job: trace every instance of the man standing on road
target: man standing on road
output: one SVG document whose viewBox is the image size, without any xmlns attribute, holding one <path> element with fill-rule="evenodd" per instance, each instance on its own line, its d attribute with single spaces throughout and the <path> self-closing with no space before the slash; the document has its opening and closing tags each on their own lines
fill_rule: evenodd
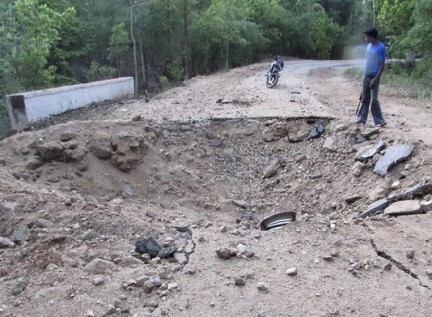
<svg viewBox="0 0 432 317">
<path fill-rule="evenodd" d="M 386 123 L 383 117 L 379 101 L 378 100 L 378 95 L 380 79 L 385 67 L 386 49 L 382 42 L 378 41 L 378 32 L 374 27 L 364 32 L 366 37 L 365 39 L 368 43 L 366 51 L 366 59 L 364 73 L 363 86 L 361 98 L 362 105 L 357 115 L 357 123 L 364 124 L 366 123 L 368 117 L 369 107 L 371 103 L 371 112 L 375 125 L 382 127 L 386 126 Z"/>
</svg>

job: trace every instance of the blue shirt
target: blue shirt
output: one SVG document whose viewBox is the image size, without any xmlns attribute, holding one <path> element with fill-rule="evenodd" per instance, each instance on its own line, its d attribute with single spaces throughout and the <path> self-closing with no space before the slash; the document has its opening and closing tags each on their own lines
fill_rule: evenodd
<svg viewBox="0 0 432 317">
<path fill-rule="evenodd" d="M 374 44 L 370 42 L 367 46 L 366 53 L 366 59 L 364 73 L 365 76 L 371 76 L 375 77 L 378 73 L 382 62 L 384 62 L 386 57 L 386 49 L 382 42 L 378 42 Z"/>
</svg>

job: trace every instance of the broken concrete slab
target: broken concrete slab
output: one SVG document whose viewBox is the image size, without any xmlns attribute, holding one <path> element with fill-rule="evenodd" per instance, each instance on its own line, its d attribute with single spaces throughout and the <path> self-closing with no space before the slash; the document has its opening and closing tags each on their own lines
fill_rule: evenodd
<svg viewBox="0 0 432 317">
<path fill-rule="evenodd" d="M 358 218 L 364 218 L 372 215 L 379 211 L 381 211 L 388 207 L 391 202 L 386 198 L 385 198 L 374 202 L 367 207 L 366 210 L 359 214 Z"/>
<path fill-rule="evenodd" d="M 378 153 L 382 150 L 386 148 L 387 146 L 386 142 L 385 142 L 381 140 L 382 141 L 380 141 L 374 145 L 358 152 L 355 159 L 359 161 L 364 161 L 372 158 Z"/>
<path fill-rule="evenodd" d="M 423 213 L 420 202 L 419 200 L 402 200 L 404 201 L 399 201 L 394 203 L 389 206 L 384 210 L 384 214 L 393 216 L 406 215 L 416 214 Z"/>
<path fill-rule="evenodd" d="M 382 176 L 387 175 L 388 171 L 395 165 L 407 159 L 411 155 L 415 148 L 413 144 L 408 143 L 406 144 L 401 144 L 392 146 L 386 151 L 385 155 L 380 158 L 376 164 L 374 168 L 374 172 Z"/>
</svg>

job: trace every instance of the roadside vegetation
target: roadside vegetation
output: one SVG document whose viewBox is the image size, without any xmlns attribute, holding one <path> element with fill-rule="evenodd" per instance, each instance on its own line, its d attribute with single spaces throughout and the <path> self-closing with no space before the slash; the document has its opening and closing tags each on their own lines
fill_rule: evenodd
<svg viewBox="0 0 432 317">
<path fill-rule="evenodd" d="M 390 55 L 396 58 L 404 56 L 409 49 L 423 59 L 415 69 L 398 74 L 399 77 L 416 78 L 415 84 L 427 86 L 432 78 L 432 21 L 432 0 L 301 0 L 127 0 L 0 0 L 0 135 L 7 129 L 4 96 L 10 93 L 97 80 L 121 76 L 135 76 L 140 92 L 164 89 L 196 75 L 212 73 L 218 70 L 248 64 L 276 54 L 301 58 L 330 59 L 342 58 L 344 48 L 348 45 L 361 43 L 362 38 L 361 30 L 375 23 L 389 48 Z"/>
<path fill-rule="evenodd" d="M 402 62 L 396 62 L 394 63 L 388 63 L 381 79 L 382 85 L 395 89 L 400 97 L 406 97 L 420 99 L 432 99 L 431 82 L 417 69 L 421 67 L 414 68 Z M 344 74 L 347 78 L 360 82 L 363 76 L 363 69 L 359 67 L 345 69 Z"/>
<path fill-rule="evenodd" d="M 406 96 L 423 99 L 431 97 L 432 87 L 432 38 L 430 35 L 432 31 L 432 1 L 428 0 L 386 0 L 382 1 L 376 1 L 377 11 L 376 20 L 382 34 L 381 38 L 385 43 L 388 48 L 388 57 L 401 60 L 400 62 L 395 62 L 389 63 L 382 77 L 382 83 L 388 86 L 404 91 Z M 349 77 L 357 80 L 361 80 L 361 70 L 353 68 L 346 71 L 345 74 Z"/>
</svg>

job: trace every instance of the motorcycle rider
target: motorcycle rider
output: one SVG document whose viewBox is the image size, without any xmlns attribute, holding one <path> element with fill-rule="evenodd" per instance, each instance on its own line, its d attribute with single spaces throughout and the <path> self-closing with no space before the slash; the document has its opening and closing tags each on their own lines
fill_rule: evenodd
<svg viewBox="0 0 432 317">
<path fill-rule="evenodd" d="M 275 71 L 275 67 L 277 71 L 281 71 L 284 67 L 284 63 L 282 59 L 281 60 L 279 56 L 274 56 L 274 62 L 272 63 L 270 71 L 273 72 Z"/>
</svg>

